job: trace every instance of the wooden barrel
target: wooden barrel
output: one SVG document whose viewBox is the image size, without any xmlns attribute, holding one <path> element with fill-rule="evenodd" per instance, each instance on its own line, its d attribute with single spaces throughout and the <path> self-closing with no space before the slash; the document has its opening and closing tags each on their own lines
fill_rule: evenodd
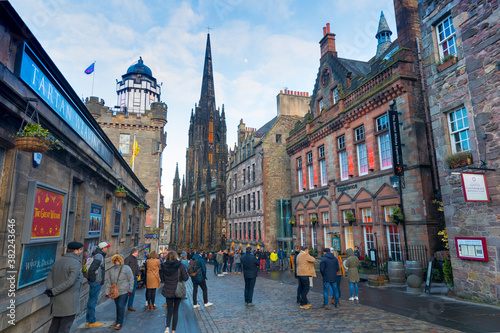
<svg viewBox="0 0 500 333">
<path fill-rule="evenodd" d="M 391 284 L 404 285 L 406 280 L 404 264 L 402 261 L 389 261 L 388 264 L 388 271 L 389 281 Z"/>
<path fill-rule="evenodd" d="M 423 278 L 423 266 L 421 262 L 422 261 L 406 261 L 406 275 L 407 277 L 411 275 L 416 275 Z"/>
</svg>

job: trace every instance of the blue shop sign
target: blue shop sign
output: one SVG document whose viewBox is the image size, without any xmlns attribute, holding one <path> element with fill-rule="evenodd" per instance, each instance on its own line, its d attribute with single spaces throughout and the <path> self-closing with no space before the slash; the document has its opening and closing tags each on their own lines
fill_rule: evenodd
<svg viewBox="0 0 500 333">
<path fill-rule="evenodd" d="M 53 242 L 55 243 L 28 245 L 24 245 L 24 246 L 18 280 L 18 289 L 20 289 L 46 279 L 54 262 L 55 264 L 57 249 L 57 242 Z"/>
<path fill-rule="evenodd" d="M 45 70 L 43 70 L 35 63 L 40 63 L 35 56 L 26 44 L 24 45 L 19 77 L 33 89 L 35 93 L 41 97 L 78 135 L 98 154 L 102 157 L 105 162 L 111 165 L 111 160 L 112 154 L 108 147 L 103 143 L 101 139 L 94 130 L 72 105 L 64 92 L 55 79 L 51 80 L 44 73 L 50 73 L 41 65 Z"/>
</svg>

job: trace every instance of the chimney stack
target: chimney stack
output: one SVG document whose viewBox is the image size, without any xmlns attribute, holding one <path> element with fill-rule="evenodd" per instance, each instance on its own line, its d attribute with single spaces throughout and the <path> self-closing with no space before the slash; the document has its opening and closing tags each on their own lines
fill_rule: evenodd
<svg viewBox="0 0 500 333">
<path fill-rule="evenodd" d="M 335 46 L 335 34 L 331 33 L 330 30 L 330 23 L 326 23 L 326 27 L 323 27 L 323 31 L 324 35 L 320 42 L 321 56 L 322 57 L 328 53 L 329 52 L 331 52 L 337 58 L 337 54 Z"/>
</svg>

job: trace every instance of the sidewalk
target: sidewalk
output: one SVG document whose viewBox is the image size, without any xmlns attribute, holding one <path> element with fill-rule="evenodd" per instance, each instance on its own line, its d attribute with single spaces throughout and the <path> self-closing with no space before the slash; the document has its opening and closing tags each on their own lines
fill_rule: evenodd
<svg viewBox="0 0 500 333">
<path fill-rule="evenodd" d="M 165 298 L 161 294 L 161 288 L 157 289 L 156 300 L 156 304 L 158 308 L 155 310 L 147 310 L 145 303 L 145 287 L 136 291 L 134 303 L 135 312 L 126 311 L 123 327 L 119 332 L 130 333 L 144 332 L 151 333 L 163 333 L 165 329 L 166 313 L 166 308 L 162 307 L 165 302 Z M 96 317 L 98 322 L 104 325 L 99 328 L 94 328 L 90 329 L 85 327 L 85 310 L 82 316 L 76 319 L 70 332 L 81 333 L 87 333 L 118 332 L 108 326 L 115 323 L 116 313 L 114 301 L 108 300 L 96 307 Z M 186 283 L 186 287 L 188 291 L 188 299 L 182 301 L 179 308 L 179 315 L 176 333 L 199 333 L 200 331 L 193 312 L 191 300 L 192 300 L 192 285 L 189 279 Z"/>
</svg>

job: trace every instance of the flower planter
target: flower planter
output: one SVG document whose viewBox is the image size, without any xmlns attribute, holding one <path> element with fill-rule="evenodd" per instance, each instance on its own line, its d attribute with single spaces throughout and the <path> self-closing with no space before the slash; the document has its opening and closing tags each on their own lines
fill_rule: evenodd
<svg viewBox="0 0 500 333">
<path fill-rule="evenodd" d="M 17 150 L 28 152 L 37 153 L 43 153 L 48 150 L 50 145 L 50 141 L 46 139 L 38 137 L 20 137 L 15 139 L 15 146 Z"/>
<path fill-rule="evenodd" d="M 441 72 L 450 67 L 454 64 L 458 62 L 458 61 L 457 57 L 452 57 L 441 64 L 437 66 L 437 71 L 440 72 Z"/>
<path fill-rule="evenodd" d="M 114 196 L 120 198 L 125 198 L 127 195 L 127 193 L 125 192 L 114 192 Z"/>
<path fill-rule="evenodd" d="M 145 208 L 141 207 L 138 207 L 137 210 L 140 211 L 145 211 Z"/>
</svg>

